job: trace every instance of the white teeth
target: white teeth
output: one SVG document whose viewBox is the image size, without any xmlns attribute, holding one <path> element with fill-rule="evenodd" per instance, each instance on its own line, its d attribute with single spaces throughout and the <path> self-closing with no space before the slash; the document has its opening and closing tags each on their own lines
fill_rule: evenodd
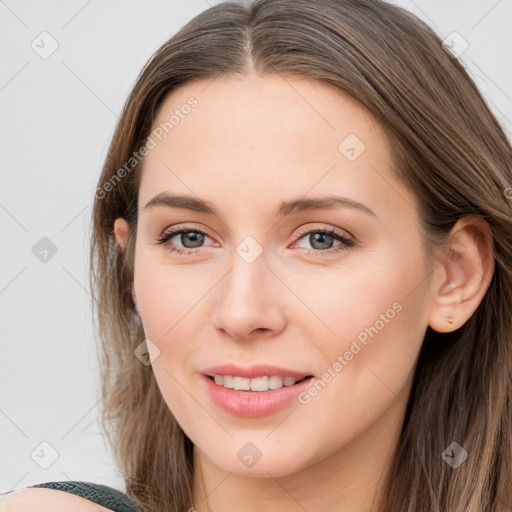
<svg viewBox="0 0 512 512">
<path fill-rule="evenodd" d="M 253 391 L 267 391 L 269 388 L 269 377 L 263 376 L 264 377 L 259 377 L 250 379 L 250 389 Z"/>
<path fill-rule="evenodd" d="M 236 390 L 250 390 L 250 383 L 251 379 L 235 376 L 233 380 L 233 388 Z"/>
<path fill-rule="evenodd" d="M 270 389 L 279 389 L 285 386 L 292 386 L 301 379 L 292 377 L 272 376 L 266 376 L 251 378 L 247 378 L 236 376 L 224 375 L 215 375 L 214 378 L 215 383 L 229 389 L 259 391 L 267 391 Z"/>
<path fill-rule="evenodd" d="M 283 381 L 285 387 L 286 386 L 290 386 L 295 384 L 298 379 L 296 379 L 292 377 L 285 377 Z"/>
<path fill-rule="evenodd" d="M 223 376 L 223 379 L 222 385 L 227 388 L 232 389 L 233 389 L 234 385 L 234 378 L 233 376 L 225 375 L 227 376 Z M 220 376 L 221 377 L 222 379 L 222 376 Z"/>
<path fill-rule="evenodd" d="M 272 389 L 278 389 L 282 387 L 283 387 L 283 377 L 277 376 L 272 376 L 270 377 L 269 378 L 269 388 Z"/>
</svg>

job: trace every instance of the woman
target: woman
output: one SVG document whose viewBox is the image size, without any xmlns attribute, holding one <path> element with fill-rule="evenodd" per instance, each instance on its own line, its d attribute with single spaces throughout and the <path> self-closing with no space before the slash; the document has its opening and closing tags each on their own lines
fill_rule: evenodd
<svg viewBox="0 0 512 512">
<path fill-rule="evenodd" d="M 381 1 L 260 0 L 247 7 L 233 3 L 218 4 L 197 16 L 157 51 L 137 80 L 118 123 L 95 195 L 90 270 L 103 353 L 104 426 L 125 479 L 128 495 L 82 482 L 49 482 L 11 494 L 10 510 L 50 510 L 67 499 L 86 510 L 186 511 L 281 510 L 486 512 L 511 510 L 512 502 L 511 465 L 512 269 L 512 147 L 462 65 L 427 26 L 406 11 Z M 44 492 L 45 506 L 33 505 L 38 491 Z"/>
</svg>

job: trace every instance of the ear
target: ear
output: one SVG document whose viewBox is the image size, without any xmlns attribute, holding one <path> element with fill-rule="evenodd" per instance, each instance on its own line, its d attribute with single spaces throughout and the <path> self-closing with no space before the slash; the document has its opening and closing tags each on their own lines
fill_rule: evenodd
<svg viewBox="0 0 512 512">
<path fill-rule="evenodd" d="M 120 217 L 114 221 L 114 233 L 117 245 L 121 253 L 125 251 L 129 230 L 129 226 L 126 220 Z M 131 287 L 131 292 L 133 301 L 136 307 L 136 298 L 133 281 Z"/>
<path fill-rule="evenodd" d="M 433 281 L 433 301 L 428 323 L 432 329 L 438 332 L 450 332 L 459 328 L 471 317 L 483 298 L 490 284 L 494 271 L 493 242 L 492 231 L 488 223 L 481 217 L 477 215 L 472 215 L 460 219 L 452 229 L 443 255 L 439 260 L 439 267 L 438 278 Z"/>
<path fill-rule="evenodd" d="M 129 230 L 129 226 L 127 222 L 124 218 L 118 217 L 114 222 L 114 233 L 118 248 L 122 251 L 124 251 L 126 246 L 127 238 Z"/>
</svg>

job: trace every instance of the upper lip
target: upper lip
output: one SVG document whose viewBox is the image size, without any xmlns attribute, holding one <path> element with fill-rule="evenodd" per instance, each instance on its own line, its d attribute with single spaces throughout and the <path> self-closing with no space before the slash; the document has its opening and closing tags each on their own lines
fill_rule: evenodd
<svg viewBox="0 0 512 512">
<path fill-rule="evenodd" d="M 253 378 L 263 376 L 278 376 L 300 378 L 311 376 L 313 374 L 306 372 L 298 371 L 291 369 L 264 364 L 253 365 L 245 368 L 232 363 L 222 364 L 223 365 L 214 366 L 204 369 L 202 373 L 209 376 L 224 375 L 238 376 L 248 378 Z"/>
</svg>

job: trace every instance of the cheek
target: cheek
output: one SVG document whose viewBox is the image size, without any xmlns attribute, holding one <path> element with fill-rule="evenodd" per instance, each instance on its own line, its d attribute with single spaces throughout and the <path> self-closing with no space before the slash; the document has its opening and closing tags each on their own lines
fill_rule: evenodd
<svg viewBox="0 0 512 512">
<path fill-rule="evenodd" d="M 324 332 L 323 338 L 330 338 L 334 340 L 345 340 L 354 338 L 361 334 L 360 338 L 364 341 L 366 329 L 375 325 L 378 331 L 382 331 L 399 316 L 404 317 L 399 310 L 417 301 L 412 291 L 419 279 L 420 273 L 409 266 L 407 261 L 398 262 L 395 258 L 389 257 L 389 264 L 383 259 L 369 264 L 333 272 L 317 272 L 294 282 L 294 288 L 298 290 L 303 305 L 297 303 L 293 322 L 300 321 L 303 328 L 308 324 Z M 410 315 L 415 313 L 408 308 Z"/>
<path fill-rule="evenodd" d="M 164 398 L 174 412 L 180 407 L 179 398 L 186 399 L 188 394 L 179 386 L 185 379 L 198 378 L 197 368 L 192 365 L 197 364 L 196 356 L 199 352 L 203 360 L 214 360 L 215 354 L 213 346 L 201 343 L 208 335 L 204 333 L 212 314 L 206 311 L 209 297 L 208 293 L 219 279 L 210 269 L 192 265 L 165 264 L 160 256 L 159 261 L 150 261 L 149 255 L 145 259 L 142 250 L 139 254 L 140 259 L 136 264 L 134 284 L 136 292 L 138 309 L 141 317 L 145 335 L 158 349 L 156 359 L 152 357 L 154 373 Z"/>
<path fill-rule="evenodd" d="M 186 390 L 190 384 L 190 375 L 195 373 L 190 367 L 192 344 L 187 342 L 191 339 L 199 321 L 201 305 L 198 301 L 204 294 L 204 287 L 194 280 L 190 279 L 190 273 L 187 269 L 155 262 L 144 261 L 141 253 L 140 263 L 136 268 L 134 284 L 136 292 L 138 309 L 142 320 L 145 335 L 157 348 L 151 358 L 153 372 L 164 401 L 182 425 L 191 417 L 198 417 L 202 411 L 194 409 L 195 404 Z"/>
<path fill-rule="evenodd" d="M 335 443 L 328 447 L 319 447 L 315 457 L 321 457 L 335 446 L 343 446 L 359 435 L 391 407 L 405 407 L 410 389 L 415 363 L 424 335 L 421 310 L 424 306 L 424 297 L 419 289 L 410 293 L 417 281 L 412 274 L 408 277 L 404 267 L 395 265 L 395 269 L 383 274 L 376 271 L 373 280 L 363 281 L 346 279 L 341 290 L 330 289 L 331 301 L 325 296 L 309 306 L 322 312 L 322 319 L 335 333 L 315 339 L 315 352 L 322 363 L 319 367 L 319 381 L 299 398 L 300 405 L 295 416 L 296 423 L 308 424 L 310 437 L 316 439 L 328 439 Z M 311 354 L 311 346 L 304 345 L 297 350 Z M 311 418 L 324 418 L 323 422 L 311 421 Z"/>
<path fill-rule="evenodd" d="M 296 314 L 294 322 L 300 322 L 298 329 L 307 333 L 309 328 L 308 342 L 297 350 L 310 354 L 312 340 L 319 355 L 319 371 L 345 375 L 345 384 L 339 378 L 334 387 L 347 384 L 361 396 L 370 391 L 373 385 L 385 385 L 379 381 L 379 377 L 393 389 L 400 389 L 414 366 L 426 329 L 426 299 L 425 288 L 418 283 L 427 282 L 425 267 L 422 263 L 421 253 L 415 253 L 412 247 L 409 251 L 381 253 L 379 257 L 373 256 L 371 264 L 359 263 L 358 267 L 327 276 L 316 275 L 314 280 L 308 279 L 301 283 L 301 296 L 308 307 L 315 315 L 307 314 L 301 319 Z M 311 331 L 314 324 L 316 333 Z"/>
<path fill-rule="evenodd" d="M 137 299 L 137 306 L 142 318 L 146 334 L 151 335 L 156 339 L 171 338 L 175 336 L 175 325 L 180 329 L 184 326 L 178 323 L 190 324 L 191 318 L 197 320 L 194 309 L 201 308 L 200 300 L 205 294 L 208 289 L 207 279 L 212 279 L 203 271 L 205 275 L 201 276 L 201 270 L 190 267 L 175 265 L 166 265 L 161 258 L 157 261 L 146 259 L 141 254 L 140 263 L 136 268 L 134 283 Z"/>
</svg>

